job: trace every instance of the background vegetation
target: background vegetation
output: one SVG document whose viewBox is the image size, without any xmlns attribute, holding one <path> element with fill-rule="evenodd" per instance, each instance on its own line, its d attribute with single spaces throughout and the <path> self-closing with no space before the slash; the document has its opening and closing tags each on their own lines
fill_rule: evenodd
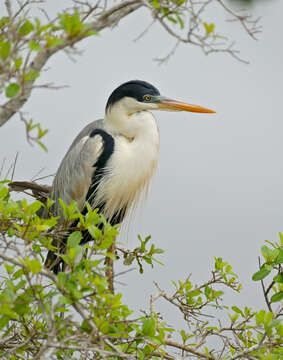
<svg viewBox="0 0 283 360">
<path fill-rule="evenodd" d="M 176 359 L 183 358 L 214 359 L 281 359 L 283 355 L 282 349 L 283 327 L 281 320 L 283 291 L 282 286 L 283 239 L 281 234 L 278 242 L 269 242 L 261 248 L 262 259 L 252 278 L 262 286 L 266 309 L 256 310 L 247 306 L 242 308 L 225 304 L 223 300 L 226 291 L 240 292 L 241 285 L 230 265 L 220 258 L 216 259 L 207 281 L 200 284 L 194 284 L 190 278 L 172 283 L 172 292 L 168 294 L 156 284 L 156 292 L 149 300 L 149 308 L 140 313 L 134 312 L 122 303 L 122 294 L 113 294 L 108 288 L 106 261 L 109 257 L 128 266 L 136 262 L 141 273 L 145 265 L 158 263 L 158 256 L 162 251 L 153 245 L 150 238 L 138 238 L 139 246 L 134 249 L 118 248 L 115 256 L 107 251 L 117 235 L 119 229 L 111 227 L 96 211 L 91 210 L 84 216 L 77 211 L 75 204 L 68 205 L 62 204 L 65 220 L 64 228 L 56 228 L 57 218 L 41 219 L 37 214 L 43 206 L 50 207 L 52 202 L 46 199 L 47 188 L 33 189 L 32 195 L 42 201 L 13 200 L 9 189 L 28 191 L 32 184 L 11 184 L 9 180 L 3 180 L 0 189 L 0 221 L 2 279 L 0 298 L 1 357 L 5 359 L 146 359 L 157 358 Z M 98 32 L 117 23 L 130 13 L 144 7 L 150 11 L 154 20 L 176 39 L 176 45 L 161 62 L 165 61 L 175 52 L 177 44 L 183 42 L 200 47 L 207 54 L 221 51 L 241 60 L 231 41 L 216 32 L 217 25 L 202 21 L 202 15 L 208 6 L 220 6 L 244 28 L 248 35 L 254 37 L 259 30 L 258 21 L 244 15 L 239 15 L 228 8 L 225 2 L 212 0 L 207 2 L 179 1 L 127 1 L 118 3 L 94 2 L 74 2 L 71 8 L 61 11 L 53 21 L 46 15 L 37 18 L 27 11 L 43 3 L 38 1 L 28 1 L 17 3 L 5 0 L 6 14 L 0 20 L 0 49 L 1 91 L 0 126 L 17 114 L 25 124 L 28 141 L 37 143 L 45 149 L 42 139 L 46 132 L 22 112 L 22 107 L 37 86 L 36 82 L 49 59 L 60 51 L 66 51 L 72 56 L 76 55 L 75 44 L 87 37 L 92 36 L 94 41 Z M 52 248 L 52 238 L 68 231 L 70 221 L 79 217 L 79 228 L 75 229 L 69 237 L 65 259 L 71 269 L 66 273 L 61 273 L 56 277 L 42 266 L 45 251 Z M 183 329 L 178 330 L 166 322 L 166 314 L 159 313 L 158 306 L 161 301 L 168 303 L 172 309 L 184 319 Z M 80 245 L 81 231 L 87 230 L 95 239 L 88 247 L 88 257 L 77 264 L 76 259 L 83 250 Z M 98 225 L 104 222 L 104 230 L 100 232 Z M 53 84 L 43 84 L 47 88 Z"/>
</svg>

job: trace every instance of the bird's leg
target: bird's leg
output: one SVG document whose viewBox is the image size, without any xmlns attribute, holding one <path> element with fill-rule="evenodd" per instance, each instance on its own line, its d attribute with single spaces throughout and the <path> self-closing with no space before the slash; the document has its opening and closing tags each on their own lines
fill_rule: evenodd
<svg viewBox="0 0 283 360">
<path fill-rule="evenodd" d="M 106 267 L 105 274 L 107 278 L 108 283 L 108 287 L 111 293 L 114 294 L 114 262 L 112 257 L 107 257 L 105 261 Z M 115 239 L 112 244 L 108 249 L 108 252 L 114 256 L 116 248 L 115 247 Z"/>
</svg>

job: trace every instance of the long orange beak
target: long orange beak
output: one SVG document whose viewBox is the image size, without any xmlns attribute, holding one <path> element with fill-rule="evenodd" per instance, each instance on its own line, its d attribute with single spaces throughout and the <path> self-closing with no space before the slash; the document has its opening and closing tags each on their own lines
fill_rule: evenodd
<svg viewBox="0 0 283 360">
<path fill-rule="evenodd" d="M 174 111 L 185 111 L 189 112 L 206 113 L 215 113 L 215 111 L 210 109 L 206 108 L 196 105 L 190 104 L 167 98 L 160 96 L 160 103 L 157 104 L 159 109 L 161 110 Z"/>
</svg>

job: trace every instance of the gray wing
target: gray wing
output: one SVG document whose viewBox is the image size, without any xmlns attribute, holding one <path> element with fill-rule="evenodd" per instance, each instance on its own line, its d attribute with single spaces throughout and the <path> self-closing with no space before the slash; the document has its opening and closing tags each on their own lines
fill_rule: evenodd
<svg viewBox="0 0 283 360">
<path fill-rule="evenodd" d="M 95 170 L 94 165 L 103 151 L 103 141 L 102 137 L 98 135 L 90 137 L 91 132 L 96 129 L 103 129 L 103 120 L 98 120 L 91 123 L 84 128 L 74 140 L 61 163 L 54 179 L 52 187 L 51 198 L 56 201 L 52 208 L 53 215 L 62 217 L 62 210 L 58 202 L 59 198 L 63 200 L 66 204 L 70 204 L 75 199 L 81 212 L 83 209 L 87 193 L 91 183 L 92 174 Z"/>
</svg>

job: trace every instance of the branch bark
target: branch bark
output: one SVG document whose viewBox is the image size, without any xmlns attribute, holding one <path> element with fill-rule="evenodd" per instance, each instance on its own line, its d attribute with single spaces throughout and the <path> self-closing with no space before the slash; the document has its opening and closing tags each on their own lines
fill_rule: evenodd
<svg viewBox="0 0 283 360">
<path fill-rule="evenodd" d="M 101 15 L 94 21 L 89 23 L 89 29 L 98 32 L 104 30 L 104 29 L 118 24 L 122 19 L 142 6 L 141 2 L 138 0 L 131 0 L 129 1 L 124 1 L 101 13 Z M 8 101 L 0 107 L 0 127 L 4 125 L 14 114 L 18 112 L 27 101 L 30 98 L 35 80 L 25 82 L 19 94 Z M 61 50 L 72 47 L 88 36 L 86 32 L 85 35 L 80 35 L 73 38 L 65 38 L 63 44 L 50 48 L 46 48 L 39 52 L 26 70 L 27 74 L 29 71 L 40 72 L 51 57 Z"/>
</svg>

